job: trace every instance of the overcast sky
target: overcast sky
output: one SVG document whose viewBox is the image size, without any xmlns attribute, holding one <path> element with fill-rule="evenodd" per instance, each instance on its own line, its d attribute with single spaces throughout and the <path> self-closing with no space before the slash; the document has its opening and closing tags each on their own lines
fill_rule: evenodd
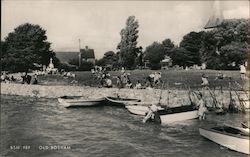
<svg viewBox="0 0 250 157">
<path fill-rule="evenodd" d="M 111 50 L 116 52 L 116 47 L 120 40 L 120 30 L 125 27 L 126 18 L 131 15 L 135 16 L 139 23 L 139 32 L 138 45 L 144 48 L 155 41 L 160 42 L 168 37 L 173 40 L 175 44 L 179 44 L 183 36 L 191 31 L 201 31 L 211 15 L 213 11 L 213 1 L 91 1 L 49 1 L 39 0 L 34 2 L 22 0 L 23 1 L 8 1 L 4 0 L 2 3 L 1 40 L 3 40 L 13 29 L 19 25 L 27 22 L 38 25 L 47 30 L 48 41 L 52 43 L 52 49 L 55 51 L 79 51 L 78 39 L 81 39 L 81 48 L 87 45 L 95 50 L 97 58 L 102 57 L 105 52 Z M 249 1 L 221 1 L 220 3 L 224 18 L 249 18 Z"/>
</svg>

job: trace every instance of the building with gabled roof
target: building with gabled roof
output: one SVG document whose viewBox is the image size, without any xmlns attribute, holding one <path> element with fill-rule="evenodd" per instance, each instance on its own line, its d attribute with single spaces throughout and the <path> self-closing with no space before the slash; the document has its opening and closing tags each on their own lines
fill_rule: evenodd
<svg viewBox="0 0 250 157">
<path fill-rule="evenodd" d="M 87 45 L 85 48 L 86 49 L 80 49 L 81 57 L 81 61 L 84 62 L 90 62 L 94 64 L 95 64 L 95 56 L 94 49 L 89 49 Z"/>
</svg>

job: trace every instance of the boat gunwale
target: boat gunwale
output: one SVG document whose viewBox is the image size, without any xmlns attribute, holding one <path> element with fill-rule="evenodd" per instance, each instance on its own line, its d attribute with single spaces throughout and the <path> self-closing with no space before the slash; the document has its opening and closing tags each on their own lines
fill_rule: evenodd
<svg viewBox="0 0 250 157">
<path fill-rule="evenodd" d="M 120 103 L 133 102 L 139 102 L 142 100 L 139 99 L 135 99 L 137 98 L 133 99 L 127 98 L 122 98 L 122 100 L 113 99 L 111 99 L 116 97 L 113 97 L 107 96 L 106 98 L 105 96 L 105 99 L 111 102 L 116 103 Z"/>
<path fill-rule="evenodd" d="M 250 133 L 247 137 L 247 135 L 236 134 L 225 132 L 223 132 L 216 130 L 212 128 L 206 127 L 202 126 L 204 127 L 199 127 L 199 129 L 202 129 L 207 131 L 214 132 L 218 134 L 229 136 L 237 138 L 245 139 L 250 140 Z"/>
<path fill-rule="evenodd" d="M 185 106 L 172 107 L 161 110 L 158 110 L 157 113 L 161 116 L 169 115 L 174 114 L 176 114 L 188 112 L 198 111 L 198 110 L 196 107 L 195 109 L 193 105 L 183 105 Z M 181 110 L 179 111 L 175 111 L 167 113 L 169 110 L 173 110 L 178 108 L 182 108 L 183 107 L 191 107 L 186 110 L 182 111 Z M 164 113 L 159 113 L 162 112 Z"/>
</svg>

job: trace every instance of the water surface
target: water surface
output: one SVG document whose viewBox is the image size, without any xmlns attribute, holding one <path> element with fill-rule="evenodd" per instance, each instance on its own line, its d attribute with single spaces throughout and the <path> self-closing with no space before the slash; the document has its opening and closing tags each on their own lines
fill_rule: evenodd
<svg viewBox="0 0 250 157">
<path fill-rule="evenodd" d="M 202 125 L 210 125 L 211 123 L 228 124 L 239 126 L 242 120 L 249 118 L 249 114 L 229 114 L 222 116 L 209 115 L 207 122 L 200 122 L 197 120 L 192 120 L 179 123 L 173 125 L 163 126 L 152 123 L 148 123 L 144 124 L 141 122 L 142 118 L 135 115 L 131 115 L 128 111 L 123 108 L 112 107 L 110 106 L 84 108 L 67 109 L 59 105 L 56 99 L 35 98 L 16 96 L 11 96 L 1 95 L 1 156 L 16 156 L 35 157 L 47 156 L 51 157 L 55 156 L 98 157 L 108 157 L 112 156 L 123 157 L 150 157 L 154 156 L 165 157 L 182 157 L 186 156 L 199 157 L 201 156 L 206 157 L 216 156 L 227 157 L 245 157 L 246 155 L 233 151 L 231 151 L 212 142 L 200 136 L 197 128 Z M 56 147 L 61 149 L 50 149 Z M 13 149 L 15 145 L 18 149 Z"/>
</svg>

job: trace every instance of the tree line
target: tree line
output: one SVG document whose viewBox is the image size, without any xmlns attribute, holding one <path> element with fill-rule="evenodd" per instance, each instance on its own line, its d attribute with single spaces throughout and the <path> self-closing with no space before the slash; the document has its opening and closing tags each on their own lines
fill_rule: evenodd
<svg viewBox="0 0 250 157">
<path fill-rule="evenodd" d="M 206 64 L 208 69 L 233 70 L 239 68 L 239 65 L 244 63 L 247 59 L 247 55 L 249 52 L 249 44 L 250 38 L 249 33 L 250 19 L 234 19 L 224 20 L 219 27 L 209 30 L 197 32 L 191 32 L 185 35 L 179 45 L 175 45 L 173 41 L 167 38 L 161 42 L 154 42 L 148 46 L 142 52 L 142 47 L 137 45 L 139 26 L 138 20 L 135 19 L 135 16 L 131 16 L 127 19 L 125 28 L 121 30 L 120 34 L 121 36 L 121 40 L 117 47 L 117 52 L 109 51 L 105 53 L 103 58 L 102 58 L 96 63 L 102 66 L 109 65 L 116 67 L 124 67 L 128 69 L 133 69 L 143 65 L 145 61 L 149 62 L 148 66 L 152 69 L 161 69 L 161 62 L 165 56 L 169 56 L 172 60 L 172 64 L 185 67 L 195 65 L 200 65 L 204 62 Z"/>
<path fill-rule="evenodd" d="M 173 65 L 177 65 L 185 67 L 195 65 L 201 65 L 201 63 L 206 63 L 208 69 L 238 69 L 239 65 L 246 61 L 246 57 L 249 52 L 249 42 L 250 37 L 249 33 L 250 19 L 236 19 L 224 20 L 220 26 L 211 30 L 196 32 L 190 32 L 184 36 L 179 45 L 175 45 L 173 41 L 167 38 L 161 42 L 153 42 L 144 49 L 140 46 L 138 46 L 139 30 L 139 23 L 135 16 L 129 16 L 124 27 L 120 32 L 121 40 L 117 46 L 117 52 L 109 51 L 105 53 L 103 57 L 97 61 L 97 65 L 104 66 L 111 66 L 111 68 L 117 68 L 124 67 L 128 69 L 135 69 L 144 65 L 145 61 L 149 62 L 148 66 L 152 69 L 161 69 L 161 62 L 165 56 L 170 56 Z M 57 58 L 51 47 L 51 43 L 47 42 L 46 30 L 37 25 L 26 23 L 14 29 L 14 32 L 9 33 L 5 40 L 1 42 L 1 70 L 11 71 L 13 72 L 26 71 L 29 69 L 35 69 L 39 65 L 48 65 L 50 58 L 53 58 L 53 62 L 56 67 L 65 67 Z"/>
</svg>

